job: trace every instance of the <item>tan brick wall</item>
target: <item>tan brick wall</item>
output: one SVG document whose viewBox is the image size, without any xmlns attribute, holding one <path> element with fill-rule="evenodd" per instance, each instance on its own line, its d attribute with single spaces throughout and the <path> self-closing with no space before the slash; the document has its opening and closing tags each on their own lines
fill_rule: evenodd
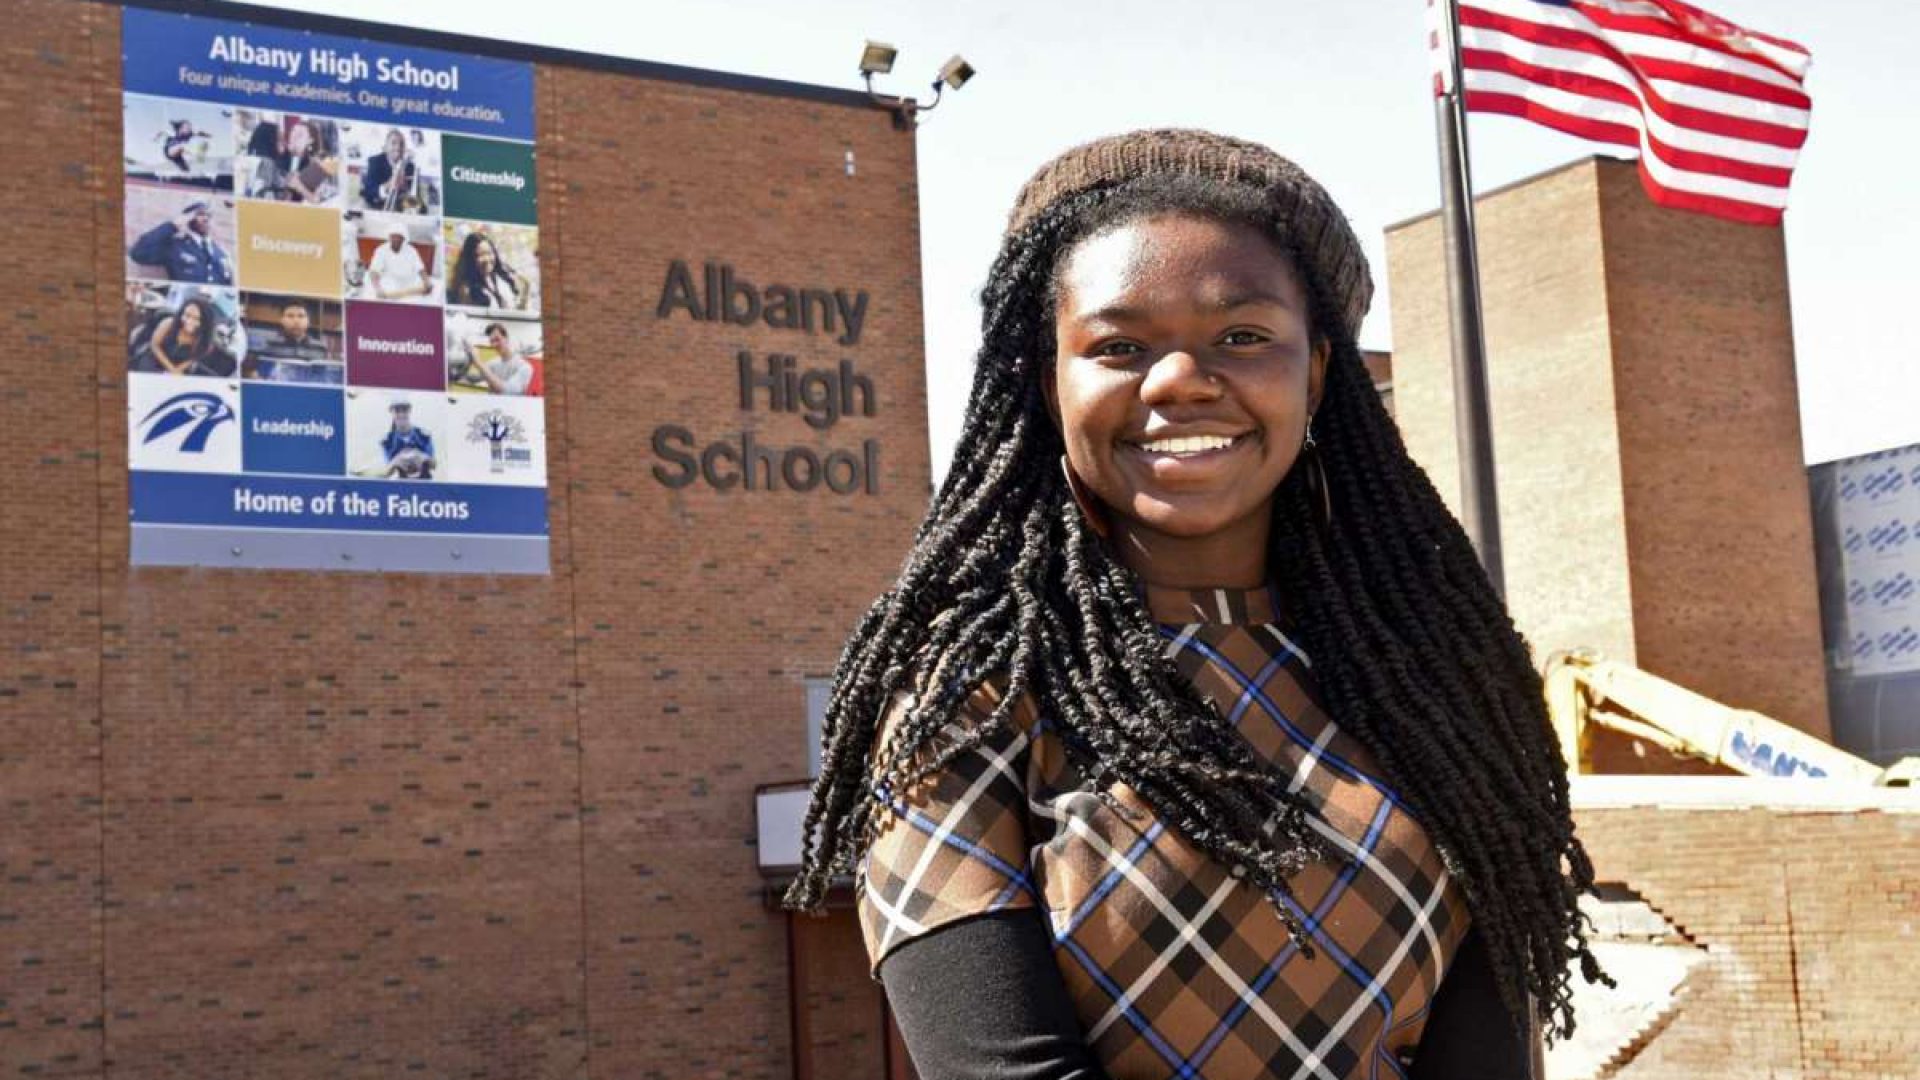
<svg viewBox="0 0 1920 1080">
<path fill-rule="evenodd" d="M 25 0 L 11 6 L 0 79 L 0 121 L 17 139 L 0 184 L 22 253 L 0 339 L 9 559 L 0 585 L 0 1072 L 128 1077 L 786 1077 L 790 1072 L 784 918 L 763 905 L 754 847 L 753 787 L 805 774 L 803 677 L 828 672 L 856 615 L 894 572 L 928 493 L 913 140 L 880 111 L 543 64 L 537 78 L 553 575 L 540 579 L 129 568 L 121 313 L 119 19 L 113 5 Z M 750 428 L 769 443 L 827 448 L 881 441 L 879 496 L 664 489 L 650 473 L 652 429 L 682 423 L 705 441 Z M 669 259 L 728 261 L 754 281 L 865 289 L 872 295 L 861 342 L 653 317 Z M 805 367 L 851 359 L 877 386 L 879 412 L 818 434 L 798 416 L 739 410 L 736 350 L 794 353 Z"/>
<path fill-rule="evenodd" d="M 1764 712 L 1824 738 L 1828 733 L 1810 513 L 1799 435 L 1784 253 L 1779 232 L 1652 206 L 1631 164 L 1592 157 L 1479 198 L 1476 203 L 1498 492 L 1510 609 L 1541 662 L 1550 650 L 1588 645 L 1719 700 Z M 1393 302 L 1395 413 L 1411 451 L 1454 506 L 1459 488 L 1441 221 L 1431 214 L 1388 230 L 1388 258 Z M 1608 737 L 1595 746 L 1596 765 L 1609 772 L 1675 768 L 1663 758 L 1638 758 Z"/>
<path fill-rule="evenodd" d="M 1650 805 L 1576 808 L 1578 826 L 1602 881 L 1625 883 L 1705 951 L 1688 978 L 1677 1015 L 1616 1073 L 1619 1080 L 1833 1080 L 1910 1077 L 1920 1056 L 1920 1031 L 1910 1022 L 1914 1003 L 1915 928 L 1920 925 L 1920 804 L 1909 798 L 1888 800 L 1900 809 L 1682 808 Z M 1729 778 L 1715 783 L 1756 784 L 1768 782 Z"/>
<path fill-rule="evenodd" d="M 1624 522 L 1620 451 L 1613 411 L 1615 391 L 1594 171 L 1586 162 L 1545 175 L 1524 191 L 1482 198 L 1477 213 L 1496 469 L 1509 608 L 1542 662 L 1549 650 L 1585 644 L 1631 663 L 1636 646 Z M 1443 234 L 1438 216 L 1429 216 L 1388 231 L 1388 269 L 1393 307 L 1395 416 L 1412 454 L 1456 511 L 1459 483 Z"/>
</svg>

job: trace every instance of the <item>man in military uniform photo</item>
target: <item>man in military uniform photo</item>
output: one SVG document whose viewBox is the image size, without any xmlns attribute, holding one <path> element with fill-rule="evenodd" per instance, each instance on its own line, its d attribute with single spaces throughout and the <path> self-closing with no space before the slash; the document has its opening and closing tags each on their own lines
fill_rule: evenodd
<svg viewBox="0 0 1920 1080">
<path fill-rule="evenodd" d="M 186 206 L 179 215 L 162 222 L 141 235 L 129 249 L 128 257 L 137 264 L 164 269 L 168 278 L 174 281 L 216 285 L 231 285 L 233 281 L 232 257 L 211 237 L 211 207 L 206 201 L 196 201 Z"/>
</svg>

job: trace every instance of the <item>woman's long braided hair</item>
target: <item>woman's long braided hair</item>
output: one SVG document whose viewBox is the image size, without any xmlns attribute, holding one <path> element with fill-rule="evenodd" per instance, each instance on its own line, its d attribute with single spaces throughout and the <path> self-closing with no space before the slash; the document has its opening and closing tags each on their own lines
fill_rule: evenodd
<svg viewBox="0 0 1920 1080">
<path fill-rule="evenodd" d="M 896 583 L 869 608 L 843 651 L 825 718 L 823 764 L 804 823 L 805 862 L 785 901 L 800 910 L 818 907 L 833 876 L 853 870 L 884 819 L 884 793 L 902 792 L 1008 726 L 1023 696 L 1046 715 L 1078 769 L 1102 794 L 1125 782 L 1198 848 L 1264 887 L 1305 951 L 1311 942 L 1291 911 L 1288 876 L 1325 852 L 1282 776 L 1263 763 L 1174 667 L 1135 577 L 1089 527 L 1064 478 L 1062 439 L 1046 406 L 1041 381 L 1051 374 L 1055 270 L 1075 243 L 1133 219 L 1185 213 L 1260 228 L 1302 267 L 1264 195 L 1244 185 L 1151 175 L 1062 197 L 1006 240 L 983 292 L 984 337 L 957 451 Z M 1564 761 L 1546 718 L 1540 676 L 1461 528 L 1408 454 L 1350 338 L 1314 281 L 1305 280 L 1315 329 L 1332 348 L 1314 431 L 1332 505 L 1330 522 L 1297 466 L 1276 491 L 1270 565 L 1280 605 L 1295 619 L 1328 713 L 1370 750 L 1438 844 L 1466 895 L 1515 1023 L 1524 1023 L 1530 996 L 1552 1031 L 1572 1032 L 1571 971 L 1576 959 L 1587 980 L 1605 979 L 1586 944 L 1577 896 L 1593 889 L 1593 867 L 1573 831 Z M 952 724 L 984 674 L 1005 680 L 998 706 L 985 721 Z M 906 700 L 878 746 L 881 718 L 898 695 Z"/>
</svg>

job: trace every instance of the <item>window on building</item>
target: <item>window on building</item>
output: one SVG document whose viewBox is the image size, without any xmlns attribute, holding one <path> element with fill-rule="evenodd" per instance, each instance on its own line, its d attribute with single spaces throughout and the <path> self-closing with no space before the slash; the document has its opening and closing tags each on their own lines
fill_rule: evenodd
<svg viewBox="0 0 1920 1080">
<path fill-rule="evenodd" d="M 808 778 L 816 777 L 820 774 L 823 757 L 823 737 L 825 715 L 832 688 L 832 677 L 807 677 L 805 681 L 806 705 L 806 732 L 808 751 Z"/>
</svg>

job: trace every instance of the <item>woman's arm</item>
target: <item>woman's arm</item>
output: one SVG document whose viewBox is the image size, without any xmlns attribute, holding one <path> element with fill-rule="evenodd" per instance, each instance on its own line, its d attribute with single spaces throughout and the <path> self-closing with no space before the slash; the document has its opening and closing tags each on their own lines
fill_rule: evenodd
<svg viewBox="0 0 1920 1080">
<path fill-rule="evenodd" d="M 898 946 L 881 964 L 879 974 L 902 1035 L 921 1080 L 1108 1080 L 1084 1039 L 1038 908 L 1016 908 L 955 922 Z"/>
<path fill-rule="evenodd" d="M 1471 929 L 1466 935 L 1435 996 L 1411 1073 L 1412 1080 L 1531 1080 L 1532 1047 L 1530 1034 L 1523 1034 L 1515 1025 L 1500 997 L 1494 970 L 1478 929 Z"/>
</svg>

